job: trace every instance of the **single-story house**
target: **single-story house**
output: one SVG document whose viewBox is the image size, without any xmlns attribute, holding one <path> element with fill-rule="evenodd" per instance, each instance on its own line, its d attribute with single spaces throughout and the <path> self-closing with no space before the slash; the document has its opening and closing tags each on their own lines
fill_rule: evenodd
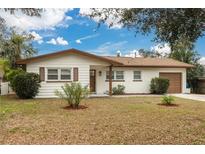
<svg viewBox="0 0 205 154">
<path fill-rule="evenodd" d="M 55 97 L 54 91 L 58 89 L 59 91 L 64 84 L 69 82 L 76 81 L 80 82 L 84 86 L 90 86 L 90 91 L 98 95 L 108 94 L 112 95 L 112 88 L 120 84 L 125 86 L 125 93 L 130 94 L 146 94 L 150 93 L 150 82 L 152 78 L 157 77 L 161 77 L 169 79 L 170 83 L 168 93 L 186 93 L 186 69 L 194 66 L 168 58 L 146 58 L 138 57 L 134 58 L 130 57 L 108 56 L 100 56 L 74 49 L 67 50 L 51 53 L 17 61 L 17 64 L 22 65 L 27 72 L 32 72 L 40 74 L 41 83 L 41 87 L 39 91 L 38 97 L 47 98 L 51 97 Z"/>
</svg>

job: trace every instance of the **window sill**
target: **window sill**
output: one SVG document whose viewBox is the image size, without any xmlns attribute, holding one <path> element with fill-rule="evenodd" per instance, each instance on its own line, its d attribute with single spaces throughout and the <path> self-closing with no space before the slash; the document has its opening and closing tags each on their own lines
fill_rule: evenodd
<svg viewBox="0 0 205 154">
<path fill-rule="evenodd" d="M 142 82 L 142 80 L 140 79 L 138 80 L 133 80 L 133 82 Z"/>
<path fill-rule="evenodd" d="M 125 80 L 112 80 L 112 82 L 125 82 Z M 104 80 L 107 82 L 109 82 L 109 80 Z"/>
<path fill-rule="evenodd" d="M 48 83 L 62 83 L 73 82 L 70 80 L 52 80 L 54 81 L 50 80 L 45 81 Z"/>
</svg>

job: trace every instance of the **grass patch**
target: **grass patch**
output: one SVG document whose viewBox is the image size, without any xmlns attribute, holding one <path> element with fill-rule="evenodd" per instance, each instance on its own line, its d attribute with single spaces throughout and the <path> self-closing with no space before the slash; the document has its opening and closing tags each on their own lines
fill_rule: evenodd
<svg viewBox="0 0 205 154">
<path fill-rule="evenodd" d="M 197 101 L 175 98 L 175 103 L 180 106 L 174 107 L 169 107 L 158 105 L 161 101 L 161 97 L 148 97 L 110 98 L 95 98 L 83 100 L 82 105 L 88 107 L 88 108 L 81 110 L 65 110 L 67 103 L 59 99 L 42 99 L 20 100 L 13 96 L 1 98 L 0 119 L 1 128 L 0 135 L 0 144 L 205 144 L 205 103 Z"/>
</svg>

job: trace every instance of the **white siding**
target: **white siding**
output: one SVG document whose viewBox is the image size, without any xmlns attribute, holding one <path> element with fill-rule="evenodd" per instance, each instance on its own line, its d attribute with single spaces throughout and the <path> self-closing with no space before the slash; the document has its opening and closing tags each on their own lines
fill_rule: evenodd
<svg viewBox="0 0 205 154">
<path fill-rule="evenodd" d="M 89 75 L 90 65 L 108 65 L 108 64 L 104 62 L 98 61 L 94 59 L 83 56 L 77 55 L 69 55 L 62 57 L 58 57 L 47 59 L 27 64 L 27 72 L 30 72 L 39 73 L 39 68 L 41 67 L 45 67 L 45 79 L 47 79 L 47 67 L 60 68 L 64 68 L 68 67 L 69 68 L 78 67 L 79 75 L 79 80 L 83 86 L 89 85 Z M 65 84 L 63 83 L 48 83 L 45 81 L 46 82 L 41 82 L 41 87 L 39 91 L 39 93 L 37 97 L 55 97 L 54 92 L 56 89 L 61 90 L 61 86 Z M 70 75 L 73 76 L 73 74 Z"/>
<path fill-rule="evenodd" d="M 79 80 L 83 86 L 89 85 L 89 70 L 92 69 L 96 69 L 96 93 L 100 95 L 105 93 L 109 88 L 109 82 L 106 82 L 106 71 L 108 71 L 108 63 L 102 62 L 95 59 L 89 58 L 84 56 L 76 55 L 69 55 L 62 57 L 58 57 L 41 60 L 27 64 L 27 70 L 28 72 L 32 72 L 39 73 L 39 68 L 41 67 L 45 67 L 45 75 L 46 75 L 45 79 L 47 79 L 47 75 L 46 70 L 47 67 L 59 68 L 64 68 L 68 67 L 69 68 L 78 67 L 79 75 Z M 152 78 L 157 77 L 159 77 L 159 72 L 178 72 L 182 73 L 182 92 L 185 93 L 186 91 L 186 69 L 184 68 L 150 68 L 130 67 L 114 67 L 113 70 L 123 70 L 124 72 L 124 78 L 125 82 L 113 82 L 113 87 L 117 86 L 119 84 L 125 85 L 126 89 L 125 90 L 126 93 L 149 93 L 150 82 Z M 41 87 L 39 91 L 38 97 L 46 98 L 47 97 L 55 97 L 54 91 L 57 89 L 60 90 L 64 83 L 47 83 L 46 81 L 41 83 Z M 133 70 L 137 70 L 141 71 L 141 77 L 142 81 L 134 82 L 133 81 Z M 99 76 L 99 70 L 103 73 Z M 73 74 L 70 75 L 73 76 Z"/>
<path fill-rule="evenodd" d="M 186 69 L 184 68 L 145 68 L 123 67 L 125 68 L 120 67 L 116 67 L 112 69 L 115 70 L 123 70 L 124 72 L 124 82 L 113 82 L 113 87 L 117 86 L 118 84 L 125 85 L 125 92 L 128 93 L 149 93 L 150 83 L 151 79 L 155 77 L 159 77 L 159 72 L 178 72 L 182 73 L 182 93 L 185 93 L 186 91 Z M 104 67 L 102 68 L 97 68 L 97 73 L 96 88 L 97 94 L 102 94 L 109 90 L 109 82 L 105 82 L 106 78 L 106 70 L 108 70 L 109 69 Z M 133 82 L 133 72 L 134 70 L 138 70 L 141 71 L 141 77 L 142 81 Z M 103 75 L 99 76 L 98 72 L 101 70 Z"/>
</svg>

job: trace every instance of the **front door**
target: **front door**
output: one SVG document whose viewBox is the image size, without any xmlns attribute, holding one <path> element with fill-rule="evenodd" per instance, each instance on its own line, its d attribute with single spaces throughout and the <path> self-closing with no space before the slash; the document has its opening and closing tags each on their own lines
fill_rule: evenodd
<svg viewBox="0 0 205 154">
<path fill-rule="evenodd" d="M 96 70 L 90 70 L 90 92 L 96 92 Z"/>
</svg>

